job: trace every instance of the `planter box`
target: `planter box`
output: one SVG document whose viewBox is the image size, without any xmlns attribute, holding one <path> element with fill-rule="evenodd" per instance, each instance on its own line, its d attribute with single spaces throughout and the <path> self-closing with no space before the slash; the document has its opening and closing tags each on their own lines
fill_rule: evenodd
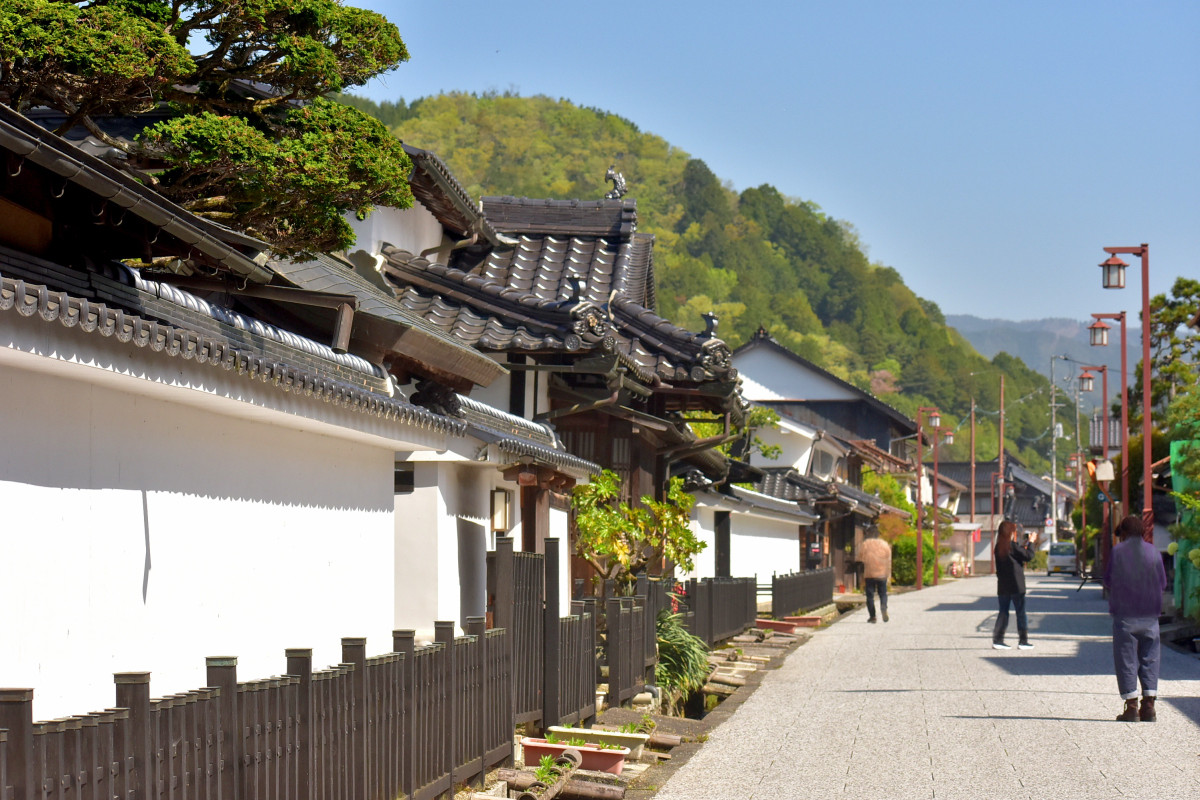
<svg viewBox="0 0 1200 800">
<path fill-rule="evenodd" d="M 616 775 L 620 775 L 630 750 L 624 747 L 616 749 L 601 749 L 585 746 L 576 746 L 582 757 L 581 769 L 605 772 Z M 529 768 L 536 767 L 542 756 L 549 755 L 557 759 L 563 751 L 572 747 L 566 743 L 550 743 L 543 739 L 523 736 L 521 743 L 524 764 Z"/>
<path fill-rule="evenodd" d="M 564 740 L 575 738 L 582 739 L 589 744 L 603 743 L 623 747 L 629 750 L 628 758 L 635 761 L 641 758 L 643 749 L 649 738 L 649 734 L 637 733 L 629 733 L 581 728 L 557 726 L 551 726 L 547 731 Z"/>
<path fill-rule="evenodd" d="M 756 619 L 755 622 L 756 627 L 760 629 L 767 629 L 779 632 L 791 634 L 795 633 L 796 624 L 780 620 Z"/>
<path fill-rule="evenodd" d="M 823 617 L 814 615 L 804 615 L 802 616 L 792 616 L 784 617 L 784 621 L 799 627 L 819 627 L 823 620 Z"/>
</svg>

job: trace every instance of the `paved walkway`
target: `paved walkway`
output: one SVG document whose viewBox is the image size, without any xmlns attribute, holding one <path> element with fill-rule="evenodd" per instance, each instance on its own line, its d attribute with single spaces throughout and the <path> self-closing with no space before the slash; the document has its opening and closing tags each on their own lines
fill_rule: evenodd
<svg viewBox="0 0 1200 800">
<path fill-rule="evenodd" d="M 1164 648 L 1157 724 L 1114 722 L 1122 707 L 1112 670 L 1109 617 L 1099 589 L 1090 584 L 1079 593 L 1071 577 L 1030 577 L 1027 597 L 1034 651 L 994 651 L 989 645 L 995 615 L 994 579 L 979 577 L 891 597 L 891 623 L 867 624 L 865 610 L 848 615 L 796 650 L 666 783 L 654 800 L 702 800 L 706 798 L 861 798 L 871 800 L 910 798 L 1053 798 L 1059 800 L 1114 798 L 1200 798 L 1200 659 Z"/>
</svg>

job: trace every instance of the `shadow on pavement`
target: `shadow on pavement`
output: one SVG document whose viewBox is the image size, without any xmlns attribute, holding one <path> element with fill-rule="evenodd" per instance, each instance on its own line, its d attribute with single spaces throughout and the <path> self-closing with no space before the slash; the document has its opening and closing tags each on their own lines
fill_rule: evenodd
<svg viewBox="0 0 1200 800">
<path fill-rule="evenodd" d="M 1163 704 L 1169 705 L 1194 724 L 1200 727 L 1200 698 L 1194 697 L 1160 697 L 1159 702 L 1160 706 Z"/>
<path fill-rule="evenodd" d="M 945 718 L 954 719 L 988 719 L 1021 720 L 1066 721 L 1093 722 L 1114 722 L 1116 719 L 1087 717 L 1049 716 L 1007 715 L 944 715 Z"/>
<path fill-rule="evenodd" d="M 1007 651 L 1005 656 L 988 656 L 983 659 L 1016 676 L 1063 675 L 1105 675 L 1113 673 L 1111 641 L 1084 640 L 1078 642 L 1075 654 L 1069 656 L 1061 655 L 1040 655 L 1035 651 Z"/>
</svg>

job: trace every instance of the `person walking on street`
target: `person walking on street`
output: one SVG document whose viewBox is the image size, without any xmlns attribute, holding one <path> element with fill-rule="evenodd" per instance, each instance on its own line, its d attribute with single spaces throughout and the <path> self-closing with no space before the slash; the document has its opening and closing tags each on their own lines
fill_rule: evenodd
<svg viewBox="0 0 1200 800">
<path fill-rule="evenodd" d="M 1129 515 L 1120 522 L 1116 531 L 1122 541 L 1112 549 L 1104 574 L 1104 584 L 1108 591 L 1109 607 L 1113 622 L 1113 649 L 1115 670 L 1120 696 L 1125 702 L 1124 710 L 1116 720 L 1156 722 L 1155 704 L 1160 666 L 1161 649 L 1159 623 L 1163 593 L 1167 587 L 1167 579 L 1161 556 L 1152 544 L 1143 540 L 1144 524 L 1140 517 Z M 1137 696 L 1139 681 L 1141 685 L 1141 705 L 1139 709 Z"/>
<path fill-rule="evenodd" d="M 1015 611 L 1019 638 L 1018 648 L 1024 650 L 1034 648 L 1029 640 L 1025 604 L 1025 592 L 1024 564 L 1033 559 L 1032 542 L 1017 542 L 1018 526 L 1012 520 L 1004 520 L 999 524 L 994 552 L 999 610 L 993 632 L 993 648 L 1001 650 L 1012 649 L 1004 640 L 1008 622 L 1010 604 Z"/>
<path fill-rule="evenodd" d="M 878 592 L 883 621 L 889 622 L 887 588 L 891 573 L 892 551 L 891 546 L 880 536 L 877 528 L 871 528 L 859 549 L 859 560 L 864 566 L 865 589 L 869 623 L 876 623 L 875 593 Z"/>
</svg>

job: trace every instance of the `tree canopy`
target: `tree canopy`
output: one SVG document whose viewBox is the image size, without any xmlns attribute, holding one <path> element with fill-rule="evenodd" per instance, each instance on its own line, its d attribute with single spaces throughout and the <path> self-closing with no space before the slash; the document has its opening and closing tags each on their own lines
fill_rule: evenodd
<svg viewBox="0 0 1200 800">
<path fill-rule="evenodd" d="M 405 179 L 412 167 L 400 144 L 377 120 L 323 96 L 360 85 L 409 58 L 398 30 L 379 14 L 328 0 L 101 0 L 80 3 L 57 0 L 0 0 L 0 101 L 20 111 L 43 105 L 63 113 L 59 134 L 80 126 L 127 157 L 124 163 L 163 194 L 192 211 L 263 238 L 284 254 L 342 249 L 354 241 L 344 213 L 366 214 L 376 204 L 407 208 L 413 202 Z M 110 136 L 103 123 L 105 116 L 153 114 L 136 142 Z"/>
</svg>

